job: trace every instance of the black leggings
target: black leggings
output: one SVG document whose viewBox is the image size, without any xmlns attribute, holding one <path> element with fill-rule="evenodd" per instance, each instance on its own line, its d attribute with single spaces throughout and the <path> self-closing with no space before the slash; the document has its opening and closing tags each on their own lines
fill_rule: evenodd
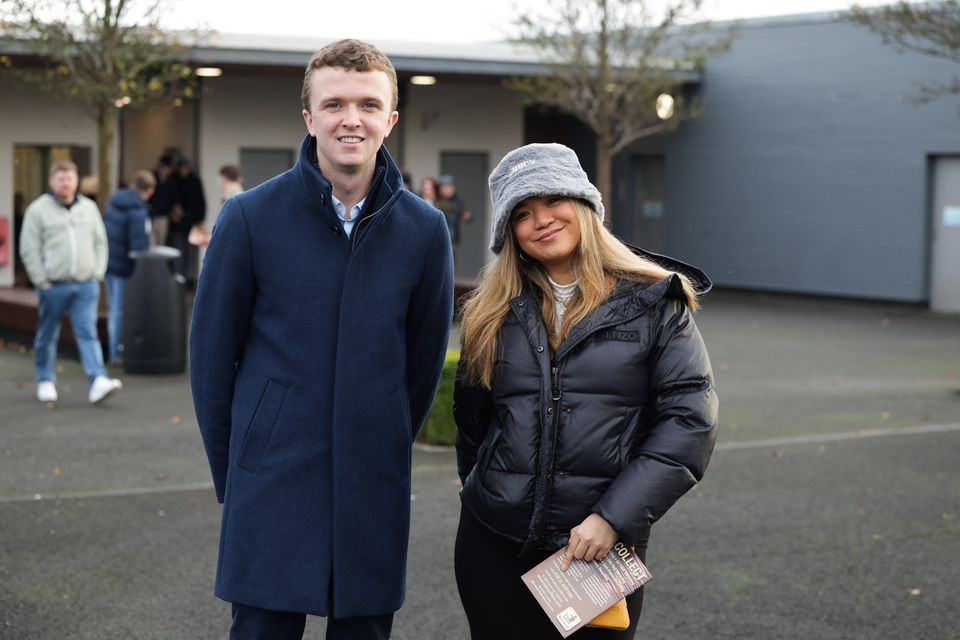
<svg viewBox="0 0 960 640">
<path fill-rule="evenodd" d="M 518 558 L 521 545 L 501 537 L 484 528 L 465 508 L 461 508 L 461 514 L 455 549 L 455 570 L 459 593 L 469 623 L 472 640 L 555 640 L 562 637 L 521 579 L 521 575 L 544 560 L 550 553 L 541 550 Z M 629 640 L 633 638 L 642 607 L 643 588 L 627 597 L 630 625 L 626 631 L 616 631 L 608 629 L 582 628 L 570 636 L 574 640 Z M 638 548 L 637 552 L 641 559 L 645 559 L 645 549 Z"/>
</svg>

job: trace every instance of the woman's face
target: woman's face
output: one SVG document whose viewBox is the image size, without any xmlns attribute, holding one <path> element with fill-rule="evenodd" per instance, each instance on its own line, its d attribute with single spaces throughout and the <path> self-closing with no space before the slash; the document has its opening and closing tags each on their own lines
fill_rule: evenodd
<svg viewBox="0 0 960 640">
<path fill-rule="evenodd" d="M 569 271 L 571 258 L 579 244 L 581 236 L 579 221 L 573 201 L 568 198 L 559 196 L 529 197 L 520 202 L 514 209 L 511 215 L 511 222 L 513 233 L 521 250 L 531 258 L 543 264 L 551 278 L 559 282 L 554 275 Z"/>
<path fill-rule="evenodd" d="M 420 188 L 420 192 L 423 197 L 430 198 L 434 198 L 436 195 L 433 180 L 429 179 L 424 179 L 421 183 Z"/>
</svg>

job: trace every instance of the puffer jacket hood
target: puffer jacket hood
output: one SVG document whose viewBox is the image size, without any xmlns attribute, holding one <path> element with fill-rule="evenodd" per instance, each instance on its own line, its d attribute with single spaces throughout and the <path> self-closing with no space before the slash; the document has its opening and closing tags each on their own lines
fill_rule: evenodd
<svg viewBox="0 0 960 640">
<path fill-rule="evenodd" d="M 681 279 L 674 274 L 651 284 L 622 282 L 605 302 L 576 326 L 551 355 L 536 288 L 530 287 L 514 300 L 500 332 L 501 357 L 496 362 L 492 390 L 464 384 L 459 375 L 454 396 L 459 474 L 463 482 L 462 503 L 484 526 L 529 548 L 556 549 L 567 542 L 570 530 L 593 512 L 602 516 L 628 545 L 645 544 L 652 524 L 701 479 L 715 443 L 718 405 L 709 358 L 685 300 Z M 686 274 L 699 292 L 709 291 L 710 281 L 701 271 L 670 258 L 646 254 L 661 265 Z"/>
</svg>

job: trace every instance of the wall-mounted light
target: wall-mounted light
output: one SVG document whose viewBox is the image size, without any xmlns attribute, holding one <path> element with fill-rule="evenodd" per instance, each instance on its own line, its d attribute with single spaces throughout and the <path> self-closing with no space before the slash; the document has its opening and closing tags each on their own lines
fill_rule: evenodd
<svg viewBox="0 0 960 640">
<path fill-rule="evenodd" d="M 132 101 L 131 96 L 124 96 L 116 100 L 115 104 L 117 108 L 121 108 L 131 103 Z"/>
<path fill-rule="evenodd" d="M 438 82 L 435 76 L 423 75 L 415 75 L 410 78 L 410 83 L 414 85 L 425 86 L 429 86 L 434 85 Z"/>
<path fill-rule="evenodd" d="M 221 76 L 223 72 L 221 68 L 215 67 L 200 67 L 195 70 L 195 74 L 200 77 L 217 77 Z"/>
<path fill-rule="evenodd" d="M 656 104 L 656 112 L 658 117 L 663 120 L 666 120 L 672 117 L 674 113 L 674 98 L 668 94 L 661 94 L 657 97 Z"/>
</svg>

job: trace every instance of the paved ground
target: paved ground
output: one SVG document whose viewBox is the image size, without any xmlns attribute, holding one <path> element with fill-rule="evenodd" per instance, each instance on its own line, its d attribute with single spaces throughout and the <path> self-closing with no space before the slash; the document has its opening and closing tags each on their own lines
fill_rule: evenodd
<svg viewBox="0 0 960 640">
<path fill-rule="evenodd" d="M 712 355 L 721 399 L 722 437 L 705 482 L 676 506 L 655 529 L 647 561 L 656 577 L 649 587 L 638 639 L 960 639 L 956 598 L 960 581 L 960 318 L 936 316 L 915 307 L 726 292 L 712 294 L 698 320 Z M 124 376 L 125 391 L 105 408 L 87 407 L 77 361 L 62 360 L 61 403 L 51 410 L 35 402 L 30 355 L 8 340 L 0 351 L 0 639 L 201 639 L 226 637 L 229 607 L 211 596 L 220 510 L 213 495 L 184 376 Z M 407 603 L 395 619 L 395 639 L 468 639 L 453 580 L 452 552 L 458 509 L 453 453 L 419 450 L 415 454 L 412 540 Z M 306 638 L 323 638 L 323 620 L 310 619 Z"/>
</svg>

